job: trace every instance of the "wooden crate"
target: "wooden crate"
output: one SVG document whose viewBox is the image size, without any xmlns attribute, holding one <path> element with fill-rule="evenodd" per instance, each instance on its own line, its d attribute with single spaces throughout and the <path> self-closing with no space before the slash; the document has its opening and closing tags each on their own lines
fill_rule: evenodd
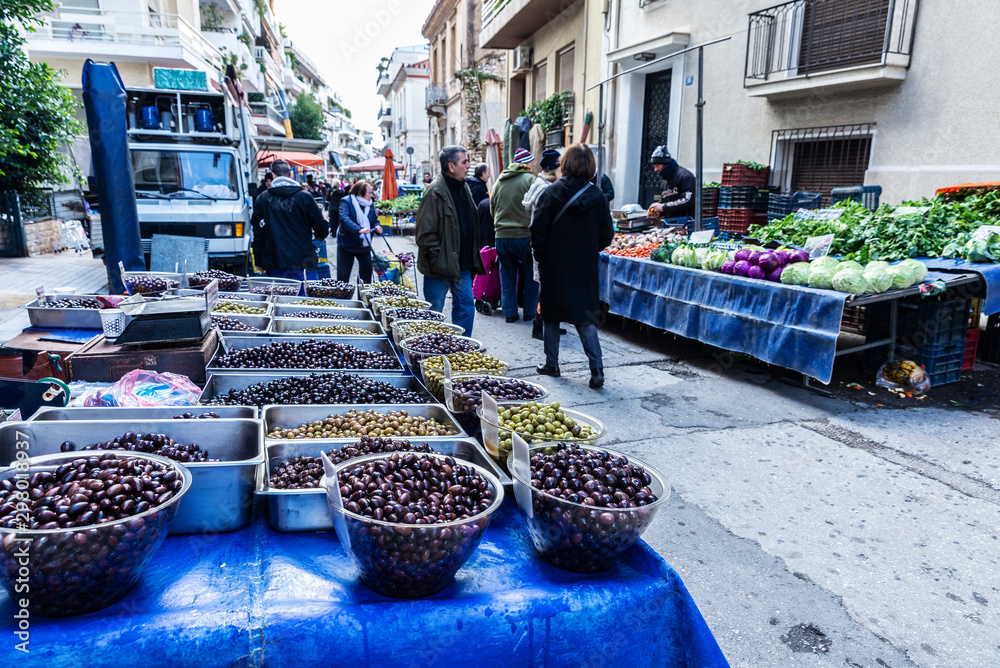
<svg viewBox="0 0 1000 668">
<path fill-rule="evenodd" d="M 198 345 L 172 346 L 127 347 L 110 344 L 102 335 L 75 352 L 66 361 L 69 381 L 82 380 L 96 382 L 115 382 L 133 369 L 143 369 L 161 372 L 169 372 L 186 376 L 196 384 L 204 384 L 206 377 L 205 369 L 215 353 L 219 343 L 217 332 L 213 327 Z"/>
</svg>

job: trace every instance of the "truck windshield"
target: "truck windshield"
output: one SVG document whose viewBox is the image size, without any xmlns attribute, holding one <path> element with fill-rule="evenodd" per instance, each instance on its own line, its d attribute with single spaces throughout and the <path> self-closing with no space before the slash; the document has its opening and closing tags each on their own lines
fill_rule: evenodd
<svg viewBox="0 0 1000 668">
<path fill-rule="evenodd" d="M 131 150 L 135 186 L 137 193 L 146 193 L 180 199 L 202 199 L 206 197 L 224 200 L 238 200 L 237 180 L 233 157 L 230 153 L 162 150 Z"/>
</svg>

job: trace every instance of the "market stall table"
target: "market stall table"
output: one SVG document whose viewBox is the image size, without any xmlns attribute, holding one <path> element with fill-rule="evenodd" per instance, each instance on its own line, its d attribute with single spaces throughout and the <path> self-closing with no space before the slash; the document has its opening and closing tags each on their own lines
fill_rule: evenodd
<svg viewBox="0 0 1000 668">
<path fill-rule="evenodd" d="M 844 293 L 752 279 L 638 259 L 601 254 L 600 259 L 599 293 L 601 301 L 610 305 L 610 313 L 728 350 L 750 354 L 766 362 L 790 369 L 826 384 L 832 379 L 834 361 L 837 356 L 870 348 L 888 346 L 891 357 L 895 337 L 895 316 L 891 316 L 892 330 L 886 339 L 847 349 L 837 350 L 844 307 L 886 301 L 896 305 L 899 299 L 919 294 L 918 286 L 874 295 L 854 296 Z M 981 279 L 976 273 L 944 273 L 930 272 L 927 280 L 941 279 L 948 288 L 963 286 L 975 287 Z"/>
<path fill-rule="evenodd" d="M 269 529 L 260 515 L 247 529 L 228 534 L 168 538 L 148 564 L 137 586 L 120 602 L 104 610 L 76 618 L 30 620 L 30 654 L 8 653 L 22 667 L 64 665 L 156 667 L 189 665 L 346 666 L 446 665 L 450 668 L 502 665 L 580 666 L 585 665 L 707 667 L 728 665 L 690 595 L 673 569 L 641 540 L 615 568 L 597 575 L 578 575 L 557 569 L 538 559 L 511 497 L 497 513 L 478 550 L 444 591 L 427 599 L 407 601 L 384 598 L 364 586 L 333 532 L 280 534 Z M 4 593 L 0 593 L 0 629 L 13 639 L 15 605 Z"/>
<path fill-rule="evenodd" d="M 930 270 L 947 273 L 974 273 L 979 275 L 983 281 L 979 291 L 974 296 L 983 298 L 982 312 L 986 315 L 992 315 L 1000 312 L 1000 264 L 984 263 L 971 263 L 958 259 L 930 258 L 918 258 L 926 264 Z"/>
</svg>

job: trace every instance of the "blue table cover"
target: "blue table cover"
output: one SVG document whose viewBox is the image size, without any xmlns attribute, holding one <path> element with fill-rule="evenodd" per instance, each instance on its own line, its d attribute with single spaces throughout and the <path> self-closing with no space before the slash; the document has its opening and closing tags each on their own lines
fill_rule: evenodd
<svg viewBox="0 0 1000 668">
<path fill-rule="evenodd" d="M 982 279 L 985 284 L 985 294 L 981 291 L 973 295 L 983 299 L 982 312 L 987 315 L 991 315 L 1000 312 L 1000 264 L 976 263 L 970 263 L 959 259 L 925 258 L 919 258 L 932 270 L 943 272 L 977 273 Z"/>
<path fill-rule="evenodd" d="M 747 353 L 764 361 L 801 372 L 824 383 L 830 383 L 844 306 L 848 295 L 829 290 L 820 290 L 750 279 L 644 260 L 601 254 L 600 259 L 600 299 L 610 305 L 610 312 L 668 331 L 731 351 Z"/>
<path fill-rule="evenodd" d="M 526 530 L 511 497 L 496 514 L 478 550 L 443 592 L 424 600 L 402 601 L 381 597 L 364 586 L 333 532 L 279 534 L 269 529 L 259 515 L 247 529 L 224 535 L 169 537 L 148 564 L 137 586 L 120 602 L 104 610 L 71 619 L 31 618 L 29 655 L 14 650 L 13 601 L 0 592 L 0 655 L 10 667 L 97 666 L 154 668 L 160 666 L 287 666 L 291 667 L 436 666 L 480 668 L 487 666 L 729 666 L 679 576 L 642 541 L 613 569 L 597 575 L 577 575 L 552 567 L 535 556 Z M 667 521 L 665 508 L 656 521 Z"/>
</svg>

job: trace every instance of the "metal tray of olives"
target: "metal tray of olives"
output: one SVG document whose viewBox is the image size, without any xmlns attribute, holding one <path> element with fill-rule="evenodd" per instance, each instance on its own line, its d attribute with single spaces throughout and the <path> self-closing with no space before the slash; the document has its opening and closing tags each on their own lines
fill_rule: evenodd
<svg viewBox="0 0 1000 668">
<path fill-rule="evenodd" d="M 234 418 L 257 419 L 259 411 L 256 406 L 178 406 L 174 407 L 68 407 L 64 408 L 52 407 L 41 407 L 28 421 L 107 420 L 125 420 L 132 421 L 155 420 L 169 420 L 185 413 L 191 413 L 196 416 L 211 412 L 218 414 L 220 419 Z"/>
<path fill-rule="evenodd" d="M 266 498 L 268 510 L 268 525 L 277 532 L 299 532 L 333 530 L 333 518 L 324 489 L 273 489 L 268 485 L 272 467 L 302 455 L 319 457 L 321 451 L 328 451 L 344 444 L 355 442 L 359 439 L 348 439 L 342 442 L 284 440 L 267 444 L 265 464 L 257 489 L 257 494 Z M 500 469 L 475 439 L 453 437 L 448 439 L 408 438 L 411 443 L 426 443 L 436 451 L 481 466 L 495 475 L 506 488 L 512 485 L 510 477 Z"/>
<path fill-rule="evenodd" d="M 38 328 L 65 329 L 102 329 L 100 314 L 100 309 L 72 308 L 53 308 L 39 307 L 37 298 L 21 307 L 27 310 L 31 326 Z M 63 299 L 94 299 L 95 295 L 47 295 L 44 301 L 51 302 Z"/>
<path fill-rule="evenodd" d="M 275 428 L 293 428 L 306 423 L 323 420 L 332 415 L 342 415 L 352 410 L 360 412 L 372 410 L 382 413 L 405 411 L 411 416 L 433 419 L 441 424 L 451 426 L 457 433 L 443 436 L 399 436 L 409 440 L 434 441 L 468 437 L 467 433 L 454 417 L 443 405 L 435 403 L 426 404 L 362 404 L 294 405 L 266 406 L 263 410 L 262 415 L 266 443 L 298 442 L 304 440 L 322 443 L 340 443 L 357 441 L 358 437 L 327 438 L 321 439 L 292 439 L 270 438 L 266 436 Z"/>
<path fill-rule="evenodd" d="M 304 306 L 293 306 L 280 304 L 278 305 L 273 305 L 274 310 L 273 315 L 277 318 L 297 318 L 296 314 L 313 311 L 318 311 L 327 312 L 344 317 L 347 320 L 362 320 L 373 321 L 374 317 L 370 311 L 366 309 L 355 309 L 339 308 Z M 330 319 L 331 322 L 341 322 L 338 320 Z"/>
<path fill-rule="evenodd" d="M 331 298 L 321 298 L 297 296 L 290 296 L 276 295 L 271 298 L 272 303 L 282 306 L 294 306 L 298 308 L 313 309 L 343 308 L 352 309 L 365 309 L 364 302 L 353 300 L 346 300 Z M 323 299 L 327 301 L 335 302 L 337 306 L 329 306 L 325 305 L 319 306 L 294 304 L 296 302 L 312 299 Z"/>
<path fill-rule="evenodd" d="M 22 444 L 28 442 L 27 450 L 32 456 L 59 453 L 62 442 L 70 440 L 80 448 L 121 436 L 126 432 L 144 433 L 162 433 L 183 444 L 196 443 L 220 462 L 194 462 L 184 464 L 192 471 L 193 485 L 178 509 L 170 534 L 222 533 L 234 531 L 249 524 L 252 513 L 253 493 L 259 471 L 264 463 L 262 421 L 250 419 L 166 420 L 130 420 L 50 421 L 35 421 L 0 425 L 0 467 L 8 467 L 15 461 L 17 452 L 25 450 Z"/>
<path fill-rule="evenodd" d="M 212 315 L 225 316 L 236 320 L 252 327 L 256 327 L 259 331 L 228 330 L 219 328 L 222 333 L 226 333 L 247 336 L 265 336 L 269 334 L 271 327 L 272 318 L 267 315 L 250 315 L 213 312 Z"/>
<path fill-rule="evenodd" d="M 270 298 L 269 295 L 244 292 L 223 292 L 219 291 L 219 300 L 230 300 L 252 302 L 268 302 Z M 204 289 L 194 289 L 187 288 L 176 291 L 179 296 L 200 296 L 204 295 Z"/>
<path fill-rule="evenodd" d="M 215 397 L 226 395 L 231 390 L 241 391 L 254 384 L 276 380 L 299 374 L 271 372 L 267 374 L 252 375 L 230 374 L 215 374 L 209 376 L 202 392 L 200 400 L 203 404 Z M 350 373 L 358 376 L 372 378 L 395 387 L 406 389 L 419 393 L 426 398 L 425 403 L 432 403 L 436 400 L 414 376 L 389 376 L 363 372 L 358 373 L 338 370 L 332 373 Z M 200 407 L 207 411 L 222 407 L 204 405 Z M 317 371 L 314 373 L 331 373 L 330 371 Z"/>
<path fill-rule="evenodd" d="M 306 375 L 312 373 L 323 373 L 336 371 L 375 376 L 387 376 L 402 375 L 406 367 L 402 359 L 386 337 L 355 337 L 347 338 L 342 342 L 364 351 L 385 353 L 396 358 L 400 366 L 395 369 L 333 369 L 315 368 L 311 369 L 283 368 L 231 368 L 215 366 L 216 361 L 223 353 L 223 346 L 230 351 L 257 347 L 282 342 L 297 344 L 310 339 L 339 342 L 342 337 L 318 336 L 307 337 L 297 336 L 272 336 L 266 337 L 231 335 L 223 334 L 221 346 L 205 370 L 210 374 L 230 374 L 259 376 L 259 374 Z"/>
<path fill-rule="evenodd" d="M 227 315 L 231 316 L 240 315 L 259 317 L 270 317 L 275 306 L 269 302 L 263 301 L 244 302 L 239 300 L 235 301 L 223 299 L 220 298 L 218 304 L 226 303 L 242 305 L 251 308 L 259 309 L 264 308 L 264 313 L 239 313 L 225 312 L 216 310 L 218 306 L 212 311 L 212 315 Z"/>
<path fill-rule="evenodd" d="M 386 338 L 386 332 L 378 322 L 370 321 L 357 321 L 318 319 L 288 318 L 275 318 L 271 327 L 270 334 L 278 335 L 320 339 L 330 338 L 365 339 Z M 336 325 L 345 325 L 369 331 L 373 335 L 333 334 L 300 334 L 295 331 L 315 327 L 326 327 Z"/>
</svg>

